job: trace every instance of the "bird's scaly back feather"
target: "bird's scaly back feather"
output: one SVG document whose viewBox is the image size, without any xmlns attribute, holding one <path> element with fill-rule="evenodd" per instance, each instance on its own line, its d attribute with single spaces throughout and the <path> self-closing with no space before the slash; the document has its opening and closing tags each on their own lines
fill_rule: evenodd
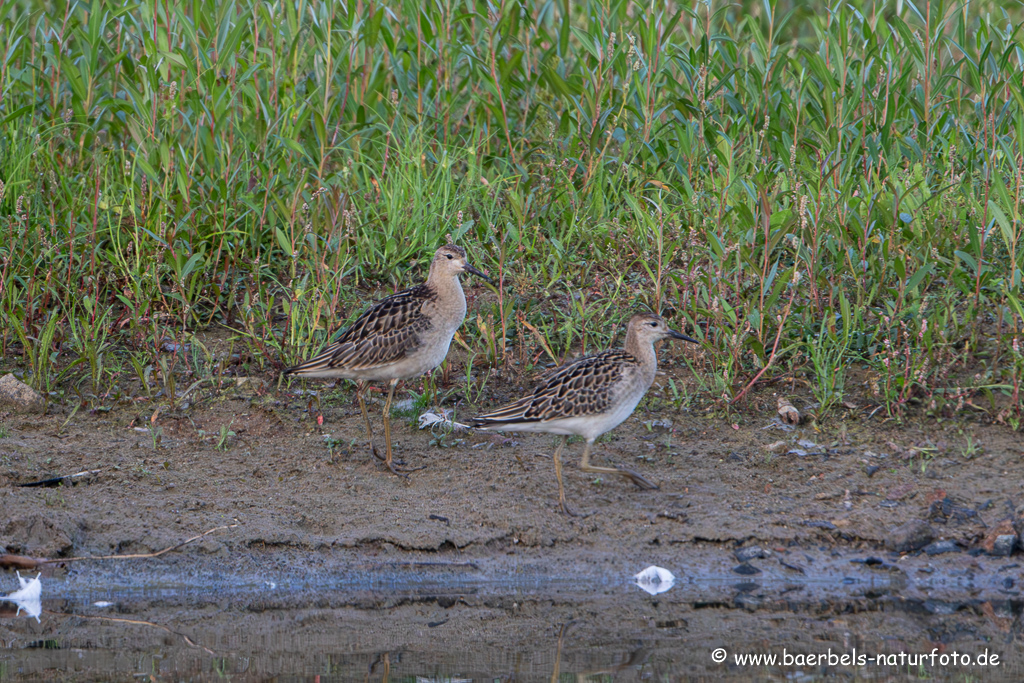
<svg viewBox="0 0 1024 683">
<path fill-rule="evenodd" d="M 612 393 L 624 370 L 637 364 L 637 359 L 625 351 L 614 349 L 580 358 L 557 369 L 543 378 L 532 394 L 490 413 L 480 416 L 474 420 L 476 427 L 504 423 L 543 422 L 549 420 L 598 414 L 607 410 L 613 399 Z"/>
<path fill-rule="evenodd" d="M 341 333 L 337 340 L 315 357 L 299 365 L 285 370 L 286 374 L 315 374 L 321 371 L 336 369 L 359 370 L 383 366 L 400 361 L 419 346 L 422 333 L 431 326 L 431 319 L 423 311 L 424 304 L 435 301 L 437 293 L 425 283 L 417 286 L 394 294 L 376 303 L 359 316 L 353 324 Z"/>
</svg>

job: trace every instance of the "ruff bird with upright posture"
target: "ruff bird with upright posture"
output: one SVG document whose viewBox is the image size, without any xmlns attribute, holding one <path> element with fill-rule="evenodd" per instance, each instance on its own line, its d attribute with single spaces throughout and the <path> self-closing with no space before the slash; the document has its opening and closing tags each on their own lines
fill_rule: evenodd
<svg viewBox="0 0 1024 683">
<path fill-rule="evenodd" d="M 328 347 L 312 359 L 284 371 L 286 375 L 316 378 L 340 378 L 354 380 L 372 454 L 382 460 L 375 446 L 364 398 L 365 383 L 371 381 L 389 382 L 389 390 L 383 410 L 383 420 L 386 450 L 385 464 L 394 474 L 404 474 L 393 462 L 389 414 L 397 381 L 415 377 L 436 368 L 446 357 L 453 337 L 466 316 L 466 300 L 458 275 L 466 271 L 490 281 L 487 276 L 467 263 L 466 252 L 460 247 L 449 245 L 439 248 L 435 254 L 425 283 L 394 294 L 372 305 Z"/>
<path fill-rule="evenodd" d="M 658 367 L 654 343 L 662 339 L 671 338 L 700 343 L 695 340 L 671 329 L 661 317 L 653 314 L 637 314 L 629 321 L 624 349 L 614 349 L 579 358 L 555 370 L 544 378 L 531 394 L 496 411 L 480 416 L 473 421 L 473 426 L 482 429 L 499 431 L 544 432 L 562 436 L 553 457 L 559 492 L 559 504 L 564 513 L 575 516 L 574 512 L 567 506 L 562 478 L 561 454 L 569 435 L 578 435 L 587 440 L 579 468 L 584 471 L 619 475 L 628 478 L 642 489 L 658 488 L 639 474 L 623 467 L 599 467 L 590 464 L 589 457 L 593 443 L 601 435 L 613 429 L 630 416 L 653 382 Z"/>
</svg>

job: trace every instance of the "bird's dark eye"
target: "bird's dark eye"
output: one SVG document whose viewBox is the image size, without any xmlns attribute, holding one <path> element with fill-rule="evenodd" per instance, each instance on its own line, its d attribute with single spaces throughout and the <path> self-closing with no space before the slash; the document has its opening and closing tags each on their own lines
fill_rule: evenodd
<svg viewBox="0 0 1024 683">
<path fill-rule="evenodd" d="M 650 322 L 649 325 L 653 327 L 657 327 L 658 325 L 658 323 L 654 321 Z"/>
<path fill-rule="evenodd" d="M 450 254 L 447 254 L 446 256 L 448 260 L 452 260 L 453 258 L 454 257 Z"/>
</svg>

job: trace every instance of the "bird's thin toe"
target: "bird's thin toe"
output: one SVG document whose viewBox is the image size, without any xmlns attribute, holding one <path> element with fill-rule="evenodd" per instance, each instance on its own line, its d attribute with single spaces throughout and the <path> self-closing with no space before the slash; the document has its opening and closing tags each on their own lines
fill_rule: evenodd
<svg viewBox="0 0 1024 683">
<path fill-rule="evenodd" d="M 627 468 L 620 466 L 616 466 L 616 468 L 621 475 L 627 478 L 635 485 L 642 490 L 658 490 L 659 486 L 636 472 Z"/>
</svg>

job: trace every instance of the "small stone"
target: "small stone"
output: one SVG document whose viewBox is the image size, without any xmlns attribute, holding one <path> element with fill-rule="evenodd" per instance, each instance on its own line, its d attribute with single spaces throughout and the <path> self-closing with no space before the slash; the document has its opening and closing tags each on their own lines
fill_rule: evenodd
<svg viewBox="0 0 1024 683">
<path fill-rule="evenodd" d="M 787 442 L 780 440 L 766 446 L 766 450 L 773 453 L 777 452 L 783 449 L 787 446 Z"/>
<path fill-rule="evenodd" d="M 834 524 L 828 521 L 824 520 L 806 520 L 801 523 L 805 526 L 815 528 L 819 528 L 827 530 L 836 530 L 837 528 Z"/>
<path fill-rule="evenodd" d="M 745 563 L 752 559 L 763 559 L 771 556 L 771 551 L 765 549 L 759 546 L 752 546 L 738 549 L 733 553 L 738 561 Z"/>
<path fill-rule="evenodd" d="M 896 570 L 895 566 L 887 563 L 881 558 L 874 556 L 870 556 L 863 559 L 854 559 L 850 561 L 853 563 L 862 564 L 869 568 L 883 570 Z"/>
<path fill-rule="evenodd" d="M 880 467 L 872 465 L 873 466 L 867 466 L 866 471 L 868 477 L 870 478 L 874 476 L 880 469 Z"/>
<path fill-rule="evenodd" d="M 777 400 L 777 410 L 779 415 L 784 422 L 791 425 L 795 425 L 799 424 L 801 420 L 801 416 L 799 412 L 791 402 L 785 398 L 779 397 Z"/>
<path fill-rule="evenodd" d="M 761 570 L 753 566 L 746 562 L 745 562 L 733 568 L 732 572 L 742 575 L 753 575 L 761 573 Z"/>
<path fill-rule="evenodd" d="M 891 530 L 885 540 L 885 546 L 890 550 L 903 553 L 916 551 L 930 544 L 936 537 L 935 532 L 930 525 L 921 520 L 914 520 Z"/>
<path fill-rule="evenodd" d="M 932 556 L 952 552 L 961 552 L 961 549 L 955 541 L 946 540 L 934 542 L 924 547 L 923 550 L 927 555 Z"/>
<path fill-rule="evenodd" d="M 664 433 L 671 432 L 673 424 L 672 419 L 657 419 L 644 423 L 652 433 L 653 432 Z"/>
<path fill-rule="evenodd" d="M 0 378 L 0 407 L 8 408 L 20 413 L 45 413 L 46 405 L 42 396 L 30 387 L 19 380 L 12 374 L 8 374 Z"/>
<path fill-rule="evenodd" d="M 989 530 L 981 544 L 982 548 L 990 555 L 999 556 L 1009 556 L 1013 551 L 1017 542 L 1017 534 L 1010 519 L 1005 519 Z"/>
</svg>

